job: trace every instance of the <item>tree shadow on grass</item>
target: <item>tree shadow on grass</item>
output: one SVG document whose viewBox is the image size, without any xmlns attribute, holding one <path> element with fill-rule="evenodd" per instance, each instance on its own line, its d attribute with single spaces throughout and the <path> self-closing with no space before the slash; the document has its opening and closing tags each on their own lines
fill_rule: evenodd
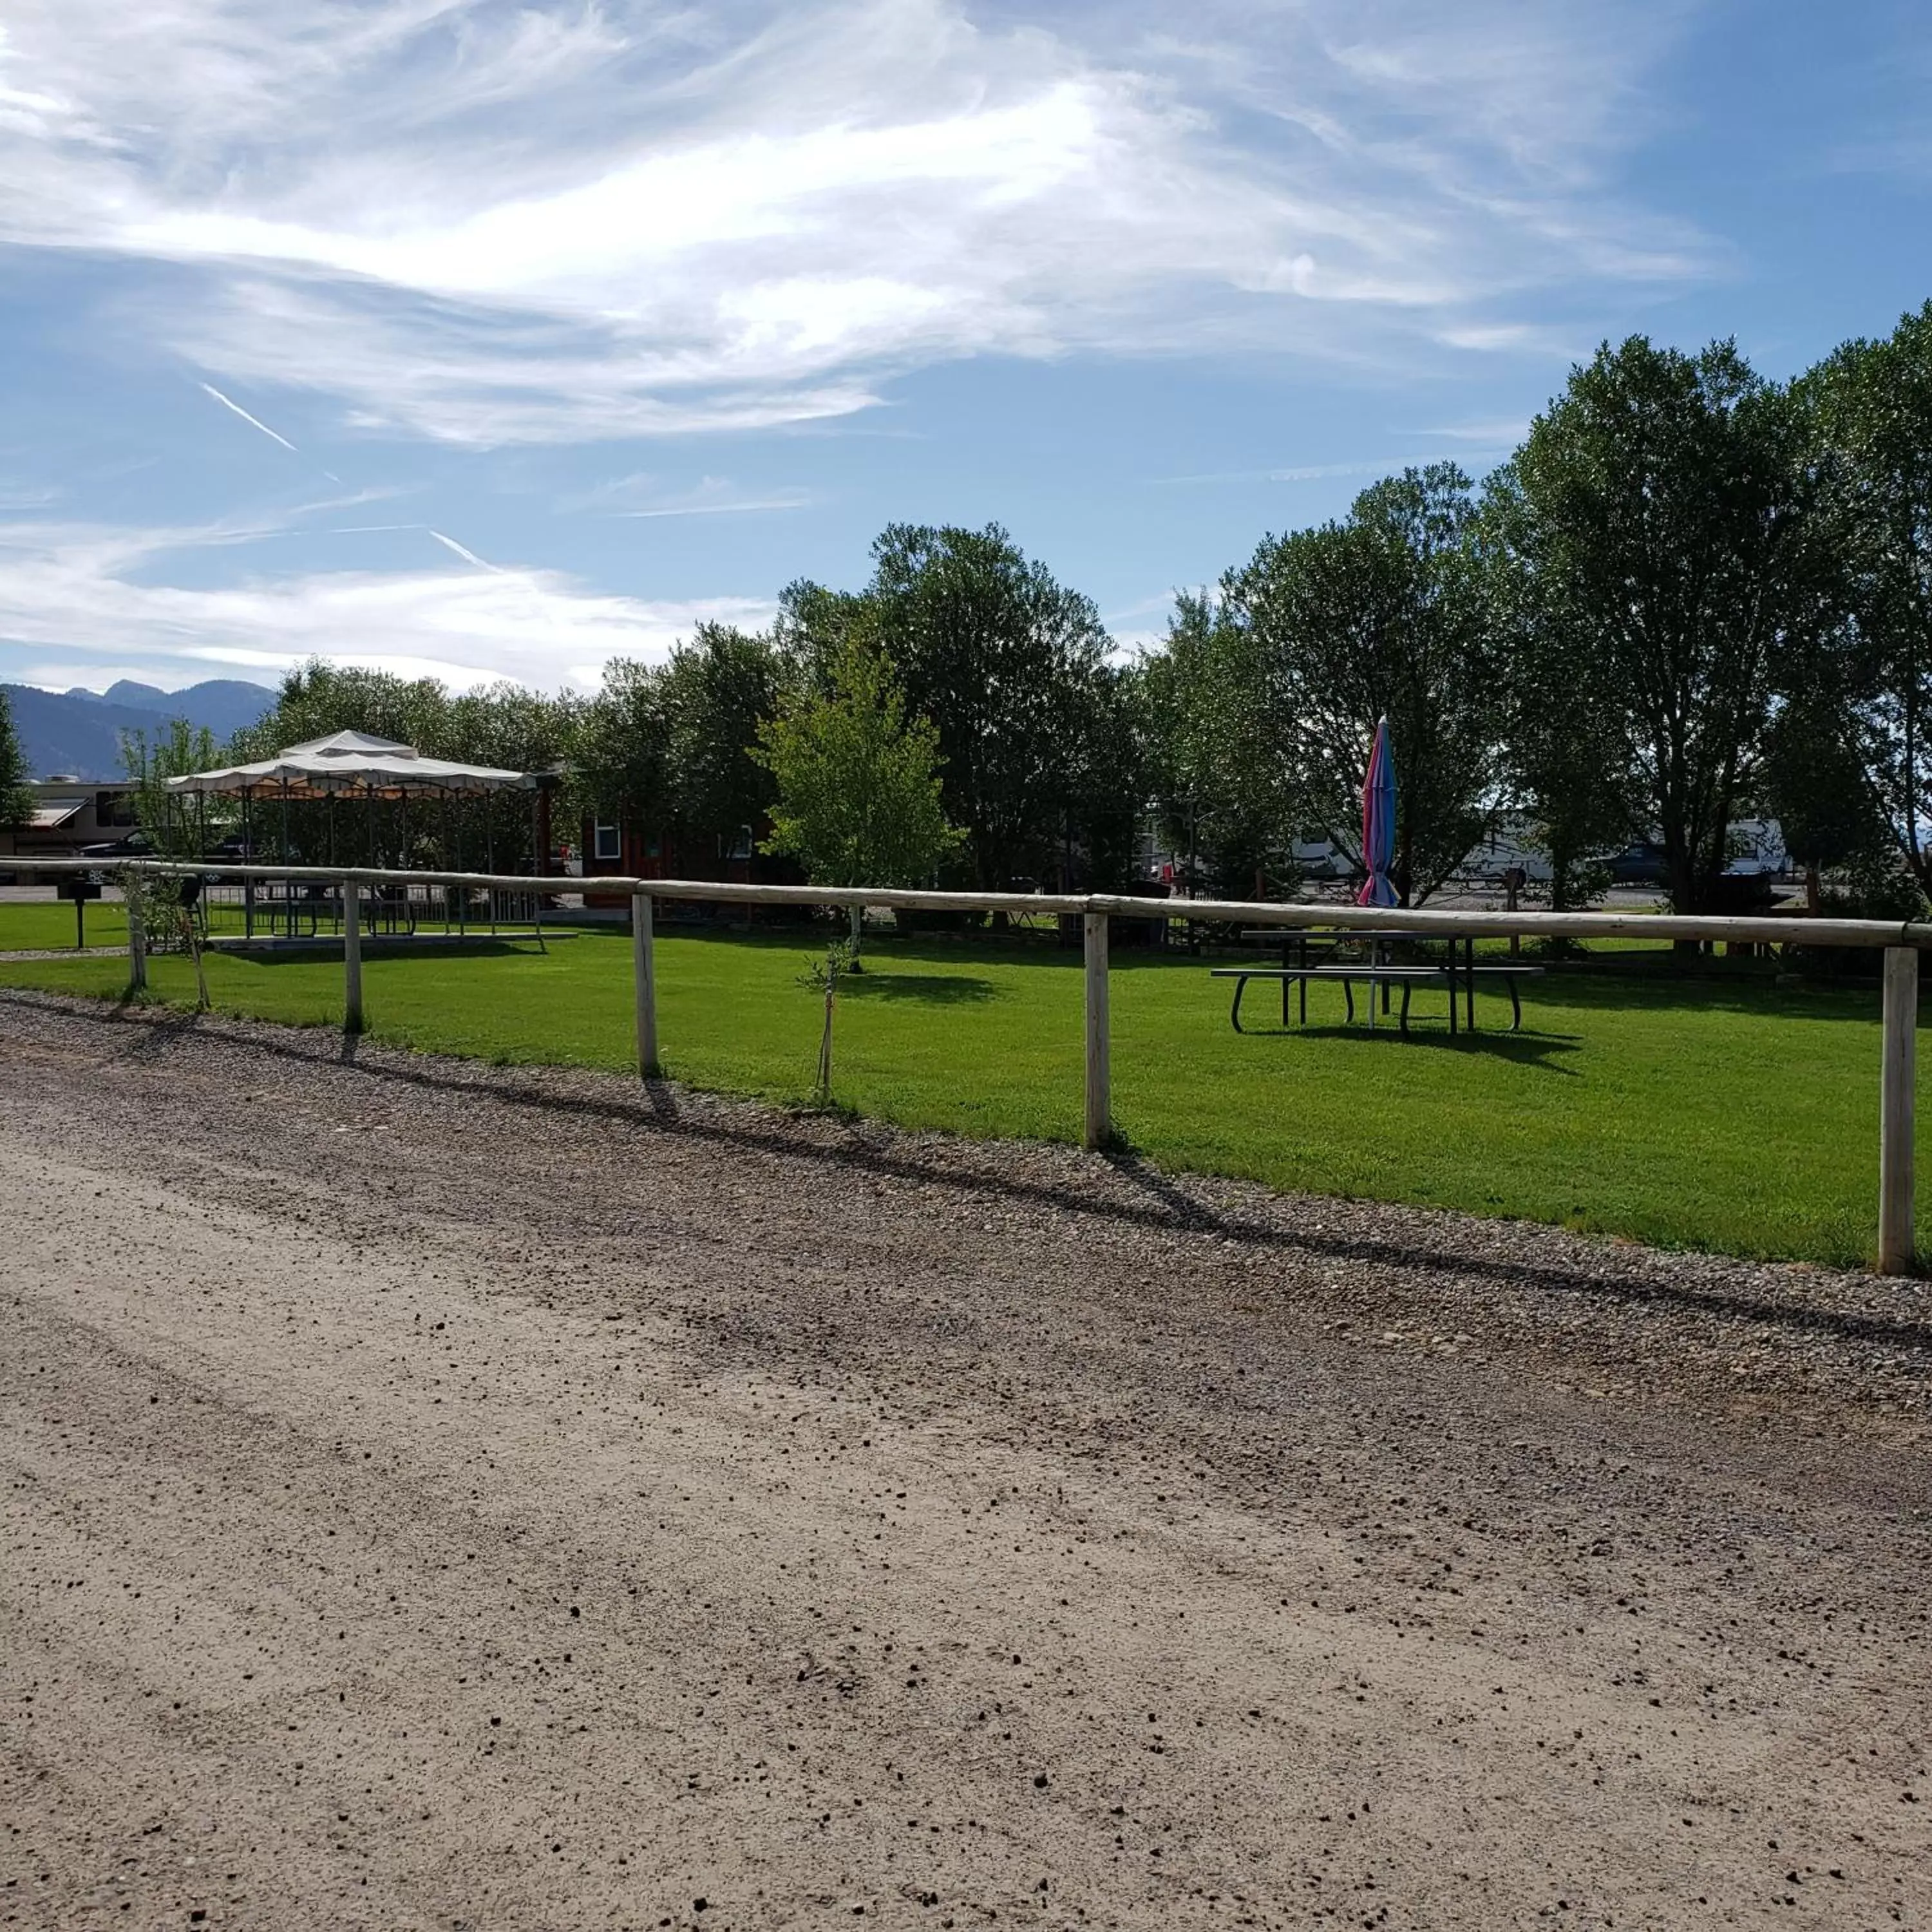
<svg viewBox="0 0 1932 1932">
<path fill-rule="evenodd" d="M 1702 1286 L 1593 1269 L 1586 1253 L 1570 1264 L 1508 1253 L 1491 1256 L 1433 1251 L 1420 1232 L 1396 1225 L 1386 1238 L 1362 1237 L 1273 1222 L 1205 1202 L 1130 1150 L 1111 1154 L 1107 1165 L 1132 1192 L 1113 1199 L 981 1169 L 961 1173 L 922 1160 L 915 1145 L 869 1138 L 862 1124 L 836 1140 L 816 1144 L 784 1128 L 685 1114 L 668 1084 L 653 1081 L 638 1099 L 559 1094 L 533 1084 L 485 1078 L 480 1062 L 469 1077 L 436 1060 L 410 1066 L 374 1059 L 358 1062 L 355 1072 L 368 1079 L 664 1133 L 679 1138 L 947 1188 L 968 1198 L 989 1193 L 1057 1211 L 1165 1231 L 1206 1232 L 1238 1247 L 1314 1253 L 1358 1262 L 1424 1269 L 1526 1286 L 1589 1301 L 1675 1307 L 1708 1316 L 1740 1318 L 1792 1334 L 1820 1333 L 1932 1355 L 1932 1322 L 1846 1310 L 1821 1308 L 1728 1286 Z M 0 1004 L 35 1006 L 124 1031 L 108 1057 L 154 1061 L 185 1038 L 210 1051 L 269 1054 L 314 1067 L 342 1054 L 340 1041 L 319 1039 L 320 1028 L 278 1040 L 261 1028 L 243 1035 L 202 1025 L 202 1016 L 149 1007 L 92 1006 L 26 989 L 0 989 Z"/>
<path fill-rule="evenodd" d="M 1582 1051 L 1580 1036 L 1528 1031 L 1460 1031 L 1453 1036 L 1444 1030 L 1412 1024 L 1406 1035 L 1393 1019 L 1372 1029 L 1360 1023 L 1292 1024 L 1286 1028 L 1244 1025 L 1242 1037 L 1271 1041 L 1343 1041 L 1374 1051 L 1413 1050 L 1507 1061 L 1569 1078 L 1581 1077 L 1577 1070 L 1556 1064 L 1557 1058 Z"/>
<path fill-rule="evenodd" d="M 412 959 L 425 963 L 534 955 L 538 950 L 533 934 L 520 934 L 445 941 L 434 938 L 426 943 L 400 937 L 364 938 L 362 950 L 364 962 Z M 340 962 L 344 952 L 340 940 L 324 938 L 313 944 L 286 944 L 256 950 L 226 947 L 208 952 L 208 957 L 233 959 L 254 967 L 272 968 Z"/>
<path fill-rule="evenodd" d="M 1729 972 L 1709 968 L 1677 969 L 1666 964 L 1656 967 L 1559 967 L 1524 992 L 1526 1004 L 1538 995 L 1567 1007 L 1663 1015 L 1681 1012 L 1768 1019 L 1798 1018 L 1875 1024 L 1880 1017 L 1880 989 L 1876 979 L 1834 980 L 1819 976 L 1780 986 L 1768 970 Z"/>
<path fill-rule="evenodd" d="M 976 976 L 963 974 L 910 974 L 884 972 L 868 965 L 861 970 L 840 975 L 838 992 L 840 998 L 946 1005 L 982 1004 L 996 998 L 997 990 L 992 982 Z"/>
</svg>

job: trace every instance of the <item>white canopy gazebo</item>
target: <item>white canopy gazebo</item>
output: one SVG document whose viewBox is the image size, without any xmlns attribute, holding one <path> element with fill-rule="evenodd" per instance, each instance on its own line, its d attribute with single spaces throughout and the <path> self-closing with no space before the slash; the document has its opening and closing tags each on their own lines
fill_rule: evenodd
<svg viewBox="0 0 1932 1932">
<path fill-rule="evenodd" d="M 399 800 L 413 796 L 444 796 L 536 789 L 541 782 L 536 775 L 429 758 L 406 745 L 355 730 L 344 730 L 287 748 L 267 758 L 238 766 L 171 778 L 164 782 L 171 792 L 258 800 L 316 802 L 343 796 Z"/>
<path fill-rule="evenodd" d="M 166 790 L 184 802 L 200 800 L 205 821 L 206 800 L 218 798 L 240 802 L 243 844 L 252 856 L 254 848 L 254 812 L 262 804 L 280 806 L 281 857 L 291 857 L 290 807 L 323 806 L 322 824 L 309 819 L 309 835 L 327 848 L 314 856 L 330 866 L 338 862 L 335 807 L 338 802 L 367 810 L 360 841 L 365 860 L 376 850 L 383 821 L 372 808 L 386 802 L 390 838 L 398 864 L 410 863 L 410 805 L 431 804 L 440 807 L 444 845 L 448 848 L 452 802 L 488 800 L 507 792 L 531 794 L 535 809 L 530 833 L 536 870 L 546 870 L 548 793 L 556 782 L 553 774 L 526 772 L 428 757 L 410 745 L 346 729 L 289 747 L 262 760 L 166 778 Z M 454 846 L 446 852 L 446 866 L 462 871 L 462 813 L 457 813 Z M 483 814 L 486 870 L 494 872 L 494 814 Z M 252 934 L 255 922 L 255 895 L 251 881 L 245 896 L 247 930 Z"/>
</svg>

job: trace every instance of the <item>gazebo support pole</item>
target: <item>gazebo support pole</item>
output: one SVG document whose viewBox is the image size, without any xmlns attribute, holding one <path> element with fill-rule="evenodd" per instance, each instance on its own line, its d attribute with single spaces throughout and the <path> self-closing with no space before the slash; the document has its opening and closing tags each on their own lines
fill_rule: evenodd
<svg viewBox="0 0 1932 1932">
<path fill-rule="evenodd" d="M 1085 986 L 1084 1117 L 1083 1143 L 1090 1150 L 1105 1147 L 1112 1136 L 1110 1112 L 1110 1031 L 1108 964 L 1108 924 L 1107 915 L 1089 912 L 1084 915 Z"/>
<path fill-rule="evenodd" d="M 1880 1226 L 1878 1264 L 1881 1274 L 1909 1274 L 1916 1267 L 1915 1189 L 1915 1084 L 1919 962 L 1916 947 L 1888 947 L 1883 955 Z"/>
<path fill-rule="evenodd" d="M 252 862 L 254 856 L 251 837 L 251 788 L 244 785 L 241 793 L 242 818 L 242 847 L 244 861 Z M 253 940 L 256 883 L 252 874 L 244 880 L 243 890 L 244 934 L 244 940 Z"/>
<path fill-rule="evenodd" d="M 344 923 L 343 926 L 345 970 L 344 1033 L 348 1035 L 359 1035 L 364 1029 L 359 886 L 354 880 L 345 880 L 343 886 Z"/>
<path fill-rule="evenodd" d="M 636 891 L 632 896 L 633 948 L 637 1047 L 640 1078 L 646 1082 L 661 1077 L 655 992 L 652 904 L 648 892 Z"/>
</svg>

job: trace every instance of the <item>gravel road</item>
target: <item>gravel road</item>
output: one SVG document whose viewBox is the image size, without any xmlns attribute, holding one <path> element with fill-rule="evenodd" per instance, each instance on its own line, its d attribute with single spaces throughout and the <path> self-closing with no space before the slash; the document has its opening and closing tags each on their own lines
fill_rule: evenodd
<svg viewBox="0 0 1932 1932">
<path fill-rule="evenodd" d="M 506 1070 L 344 1047 L 334 1036 L 133 1012 L 0 994 L 0 1428 L 7 1484 L 0 1573 L 0 1924 L 22 1926 L 403 1928 L 1127 1926 L 1932 1927 L 1932 1301 L 1911 1284 L 1653 1252 L 1544 1230 L 1175 1178 L 1067 1150 L 910 1136 L 565 1070 Z"/>
</svg>

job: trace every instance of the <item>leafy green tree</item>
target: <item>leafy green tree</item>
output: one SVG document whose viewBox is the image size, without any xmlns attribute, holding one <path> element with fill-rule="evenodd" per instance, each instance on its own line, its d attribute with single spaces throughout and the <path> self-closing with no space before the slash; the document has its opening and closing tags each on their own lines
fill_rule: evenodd
<svg viewBox="0 0 1932 1932">
<path fill-rule="evenodd" d="M 1254 628 L 1226 620 L 1217 602 L 1205 592 L 1179 595 L 1163 646 L 1144 658 L 1136 691 L 1150 793 L 1164 834 L 1174 849 L 1185 854 L 1190 883 L 1203 883 L 1217 896 L 1245 897 L 1271 868 L 1279 869 L 1294 836 L 1296 792 L 1284 736 L 1273 724 Z"/>
<path fill-rule="evenodd" d="M 548 695 L 506 680 L 446 699 L 446 711 L 435 722 L 440 742 L 452 748 L 440 754 L 462 761 L 526 772 L 553 772 L 566 761 L 574 744 L 582 700 L 572 694 Z"/>
<path fill-rule="evenodd" d="M 1103 664 L 1079 688 L 1066 800 L 1063 812 L 1060 878 L 1066 890 L 1127 890 L 1136 883 L 1136 862 L 1148 797 L 1138 668 Z"/>
<path fill-rule="evenodd" d="M 440 682 L 432 679 L 405 680 L 392 674 L 313 659 L 285 674 L 273 706 L 257 724 L 238 736 L 236 748 L 246 760 L 266 757 L 285 748 L 350 729 L 408 744 L 429 756 L 457 757 L 449 694 Z"/>
<path fill-rule="evenodd" d="M 34 797 L 26 782 L 29 776 L 13 717 L 11 706 L 5 692 L 0 690 L 0 827 L 15 827 L 28 821 L 34 807 Z"/>
<path fill-rule="evenodd" d="M 960 835 L 947 821 L 943 802 L 938 734 L 928 720 L 908 715 L 907 699 L 889 658 L 877 645 L 856 632 L 845 640 L 830 664 L 830 692 L 796 694 L 760 728 L 756 755 L 773 776 L 777 791 L 766 851 L 797 857 L 812 883 L 836 886 L 909 886 L 923 882 L 960 842 Z M 855 956 L 861 932 L 860 910 L 854 908 L 851 924 Z"/>
<path fill-rule="evenodd" d="M 998 525 L 978 530 L 891 525 L 874 544 L 874 574 L 866 592 L 880 642 L 899 671 L 912 712 L 929 718 L 938 734 L 947 814 L 964 830 L 974 880 L 983 889 L 1004 890 L 1016 874 L 1052 870 L 1072 837 L 1086 843 L 1090 827 L 1070 821 L 1093 797 L 1083 784 L 1096 767 L 1095 734 L 1114 721 L 1102 692 L 1110 644 L 1091 600 L 1059 584 L 1043 564 L 1030 560 Z"/>
<path fill-rule="evenodd" d="M 1692 914 L 1708 908 L 1726 857 L 1729 824 L 1748 787 L 1770 710 L 1782 652 L 1796 632 L 1816 622 L 1819 563 L 1799 416 L 1788 394 L 1756 376 L 1731 343 L 1715 343 L 1694 357 L 1634 338 L 1574 370 L 1565 391 L 1534 423 L 1508 474 L 1509 542 L 1535 610 L 1542 662 L 1533 676 L 1545 694 L 1569 670 L 1622 742 L 1610 765 L 1628 770 L 1634 815 L 1661 838 L 1673 908 Z"/>
<path fill-rule="evenodd" d="M 1799 383 L 1800 396 L 1810 406 L 1830 512 L 1829 533 L 1843 565 L 1848 626 L 1843 638 L 1840 682 L 1854 692 L 1862 763 L 1895 838 L 1923 890 L 1932 890 L 1932 857 L 1921 835 L 1932 813 L 1932 302 L 1904 316 L 1890 338 L 1846 343 Z"/>
<path fill-rule="evenodd" d="M 1258 666 L 1265 728 L 1278 734 L 1297 776 L 1304 821 L 1360 860 L 1360 795 L 1378 718 L 1388 717 L 1397 773 L 1398 809 L 1393 881 L 1403 905 L 1426 899 L 1476 845 L 1498 808 L 1502 768 L 1492 646 L 1470 480 L 1454 465 L 1444 463 L 1383 480 L 1360 494 L 1346 520 L 1263 542 L 1249 566 L 1224 578 L 1221 593 L 1226 622 L 1250 634 L 1245 646 Z"/>
<path fill-rule="evenodd" d="M 678 645 L 663 676 L 662 690 L 671 814 L 680 830 L 699 839 L 716 838 L 728 850 L 743 827 L 758 826 L 774 797 L 772 775 L 754 752 L 760 725 L 776 714 L 784 682 L 783 663 L 769 638 L 721 625 L 703 623 L 689 644 Z"/>
<path fill-rule="evenodd" d="M 574 718 L 572 795 L 586 812 L 676 833 L 697 846 L 715 841 L 722 851 L 736 842 L 742 826 L 758 825 L 773 798 L 773 779 L 754 750 L 760 727 L 776 713 L 787 681 L 786 663 L 767 638 L 706 623 L 662 665 L 614 658 L 606 666 L 602 687 Z"/>
<path fill-rule="evenodd" d="M 670 762 L 670 723 L 664 668 L 620 657 L 606 663 L 599 691 L 585 704 L 576 722 L 571 793 L 578 807 L 589 814 L 616 821 L 662 828 L 671 822 L 674 785 Z"/>
<path fill-rule="evenodd" d="M 316 658 L 285 675 L 274 706 L 260 722 L 236 740 L 237 754 L 250 760 L 348 729 L 410 745 L 425 755 L 522 771 L 550 770 L 561 762 L 570 748 L 581 703 L 570 697 L 548 697 L 506 680 L 457 695 L 435 679 L 406 680 L 381 670 L 337 666 Z"/>
<path fill-rule="evenodd" d="M 1780 706 L 1766 729 L 1760 772 L 1761 794 L 1765 807 L 1778 820 L 1786 850 L 1805 869 L 1808 908 L 1816 912 L 1821 904 L 1821 880 L 1824 872 L 1882 858 L 1891 845 L 1889 829 L 1861 752 L 1859 727 L 1848 705 L 1825 693 L 1788 701 Z"/>
<path fill-rule="evenodd" d="M 154 854 L 182 860 L 201 856 L 204 844 L 224 831 L 232 809 L 226 802 L 177 796 L 167 788 L 166 779 L 214 768 L 225 761 L 211 730 L 176 718 L 151 731 L 136 730 L 123 735 L 121 755 L 138 825 Z"/>
<path fill-rule="evenodd" d="M 872 601 L 868 593 L 836 591 L 802 578 L 787 585 L 781 592 L 771 638 L 788 688 L 812 689 L 822 694 L 830 689 L 832 668 L 845 640 L 857 627 L 870 638 L 877 632 Z"/>
<path fill-rule="evenodd" d="M 1606 892 L 1612 880 L 1605 856 L 1642 830 L 1631 749 L 1608 662 L 1594 652 L 1578 650 L 1568 627 L 1540 602 L 1535 578 L 1522 566 L 1523 508 L 1520 479 L 1513 464 L 1492 473 L 1485 483 L 1481 524 L 1486 600 L 1499 670 L 1495 688 L 1504 753 L 1505 790 L 1527 821 L 1528 842 L 1549 862 L 1549 905 L 1557 911 L 1584 909 Z"/>
</svg>

